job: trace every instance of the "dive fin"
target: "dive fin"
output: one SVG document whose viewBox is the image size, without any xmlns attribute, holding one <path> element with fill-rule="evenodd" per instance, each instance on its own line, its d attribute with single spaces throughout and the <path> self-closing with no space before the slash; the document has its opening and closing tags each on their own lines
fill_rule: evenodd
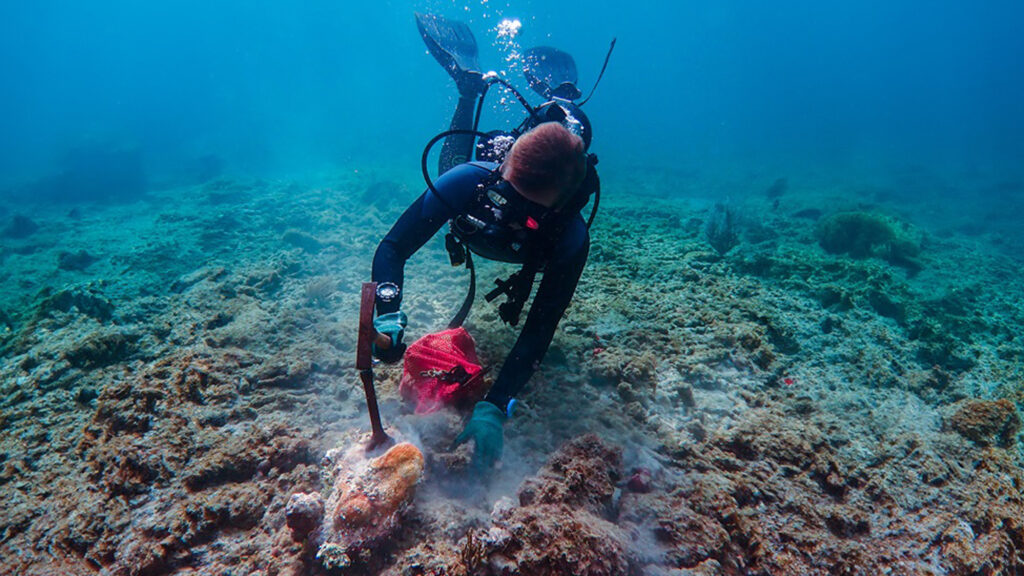
<svg viewBox="0 0 1024 576">
<path fill-rule="evenodd" d="M 578 99 L 583 94 L 576 86 L 578 76 L 575 63 L 571 55 L 566 52 L 552 47 L 542 46 L 528 49 L 524 54 L 524 62 L 523 73 L 531 89 L 546 99 L 556 97 L 571 101 Z"/>
<path fill-rule="evenodd" d="M 471 88 L 475 90 L 483 85 L 482 80 L 476 85 L 481 76 L 478 61 L 478 49 L 476 41 L 469 27 L 463 22 L 447 19 L 438 15 L 414 13 L 419 31 L 430 53 L 455 80 L 462 92 L 464 88 Z M 472 86 L 465 86 L 468 79 Z"/>
</svg>

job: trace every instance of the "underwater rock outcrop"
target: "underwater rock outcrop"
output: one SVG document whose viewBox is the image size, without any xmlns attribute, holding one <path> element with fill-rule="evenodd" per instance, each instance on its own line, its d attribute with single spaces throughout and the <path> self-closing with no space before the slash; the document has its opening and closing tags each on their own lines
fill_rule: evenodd
<svg viewBox="0 0 1024 576">
<path fill-rule="evenodd" d="M 38 230 L 38 225 L 33 221 L 27 217 L 22 215 L 15 215 L 0 233 L 0 236 L 7 238 L 18 239 L 26 238 L 34 233 Z"/>
<path fill-rule="evenodd" d="M 523 574 L 550 576 L 565 574 L 596 576 L 627 574 L 630 568 L 628 534 L 612 521 L 621 457 L 620 450 L 604 443 L 596 435 L 588 434 L 568 442 L 535 477 L 527 480 L 519 490 L 519 506 L 499 510 L 493 517 L 493 524 L 488 528 L 468 536 L 462 556 L 467 574 L 488 575 Z"/>
<path fill-rule="evenodd" d="M 363 448 L 360 444 L 344 452 L 336 450 L 328 454 L 327 461 L 338 458 L 333 468 L 334 482 L 331 493 L 325 504 L 318 493 L 293 493 L 286 509 L 286 522 L 297 540 L 307 535 L 316 551 L 316 556 L 326 569 L 345 568 L 357 562 L 366 562 L 378 546 L 394 533 L 402 516 L 411 504 L 416 486 L 423 474 L 424 458 L 420 450 L 410 443 L 399 443 L 382 455 L 366 462 L 363 456 Z"/>
<path fill-rule="evenodd" d="M 99 259 L 83 249 L 76 252 L 61 251 L 58 255 L 57 259 L 58 263 L 58 268 L 62 270 L 73 271 L 83 271 Z"/>
<path fill-rule="evenodd" d="M 72 366 L 83 368 L 92 368 L 106 365 L 121 361 L 131 353 L 138 336 L 134 334 L 117 331 L 110 331 L 91 334 L 65 351 L 63 356 Z"/>
<path fill-rule="evenodd" d="M 285 231 L 282 237 L 282 241 L 299 248 L 308 253 L 314 254 L 319 252 L 326 246 L 322 242 L 313 236 L 300 230 L 294 229 L 290 229 Z"/>
<path fill-rule="evenodd" d="M 994 401 L 980 400 L 967 400 L 959 404 L 956 410 L 948 420 L 948 426 L 965 437 L 982 446 L 993 445 L 1004 447 L 1012 445 L 1016 440 L 1016 434 L 1020 431 L 1022 422 L 1019 414 L 1014 403 L 1006 398 Z"/>
<path fill-rule="evenodd" d="M 818 223 L 815 233 L 820 245 L 828 252 L 834 254 L 847 254 L 854 258 L 862 258 L 877 256 L 894 264 L 913 269 L 919 269 L 921 265 L 917 258 L 921 250 L 920 241 L 913 236 L 892 219 L 876 213 L 855 211 L 834 213 L 821 219 Z"/>
<path fill-rule="evenodd" d="M 318 527 L 322 521 L 324 512 L 324 502 L 319 492 L 308 493 L 296 493 L 291 496 L 285 508 L 286 522 L 296 540 L 301 540 Z"/>
<path fill-rule="evenodd" d="M 91 286 L 77 288 L 70 288 L 52 292 L 48 289 L 41 292 L 42 299 L 36 306 L 35 319 L 52 316 L 56 312 L 69 313 L 75 311 L 103 322 L 110 320 L 114 310 L 114 305 Z"/>
</svg>

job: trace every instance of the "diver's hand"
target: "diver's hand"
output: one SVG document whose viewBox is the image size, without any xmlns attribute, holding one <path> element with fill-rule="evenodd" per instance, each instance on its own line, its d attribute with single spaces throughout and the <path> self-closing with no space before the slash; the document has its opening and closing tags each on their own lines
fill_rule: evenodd
<svg viewBox="0 0 1024 576">
<path fill-rule="evenodd" d="M 373 343 L 373 355 L 385 363 L 394 363 L 400 360 L 404 353 L 406 346 L 402 341 L 404 330 L 408 322 L 407 317 L 403 312 L 400 311 L 388 314 L 383 314 L 374 319 L 374 329 L 381 335 L 386 337 L 380 345 Z"/>
<path fill-rule="evenodd" d="M 402 360 L 407 347 L 405 343 L 400 343 L 399 345 L 386 348 L 380 348 L 374 347 L 373 352 L 374 357 L 387 364 L 394 364 Z"/>
<path fill-rule="evenodd" d="M 479 471 L 484 471 L 489 469 L 501 458 L 503 450 L 503 425 L 507 417 L 495 404 L 487 401 L 480 401 L 475 406 L 471 417 L 464 430 L 455 440 L 454 445 L 459 445 L 472 439 L 476 445 L 473 457 L 473 465 Z"/>
</svg>

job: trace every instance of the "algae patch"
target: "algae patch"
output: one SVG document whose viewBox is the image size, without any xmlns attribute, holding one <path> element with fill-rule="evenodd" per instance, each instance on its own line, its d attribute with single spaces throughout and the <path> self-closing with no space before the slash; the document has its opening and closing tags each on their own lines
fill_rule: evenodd
<svg viewBox="0 0 1024 576">
<path fill-rule="evenodd" d="M 823 249 L 832 254 L 846 254 L 854 258 L 878 257 L 891 263 L 911 269 L 919 269 L 923 266 L 917 259 L 921 250 L 921 242 L 909 227 L 881 214 L 859 211 L 834 213 L 821 219 L 816 227 L 815 235 Z"/>
</svg>

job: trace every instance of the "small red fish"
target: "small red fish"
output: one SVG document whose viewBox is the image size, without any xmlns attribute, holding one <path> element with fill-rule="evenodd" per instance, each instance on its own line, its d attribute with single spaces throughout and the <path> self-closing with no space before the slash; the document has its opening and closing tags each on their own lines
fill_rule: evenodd
<svg viewBox="0 0 1024 576">
<path fill-rule="evenodd" d="M 595 347 L 593 350 L 593 354 L 595 357 L 604 352 L 605 349 L 600 347 Z"/>
<path fill-rule="evenodd" d="M 795 379 L 790 377 L 787 377 L 783 378 L 783 383 L 787 386 L 791 386 L 795 383 Z"/>
</svg>

